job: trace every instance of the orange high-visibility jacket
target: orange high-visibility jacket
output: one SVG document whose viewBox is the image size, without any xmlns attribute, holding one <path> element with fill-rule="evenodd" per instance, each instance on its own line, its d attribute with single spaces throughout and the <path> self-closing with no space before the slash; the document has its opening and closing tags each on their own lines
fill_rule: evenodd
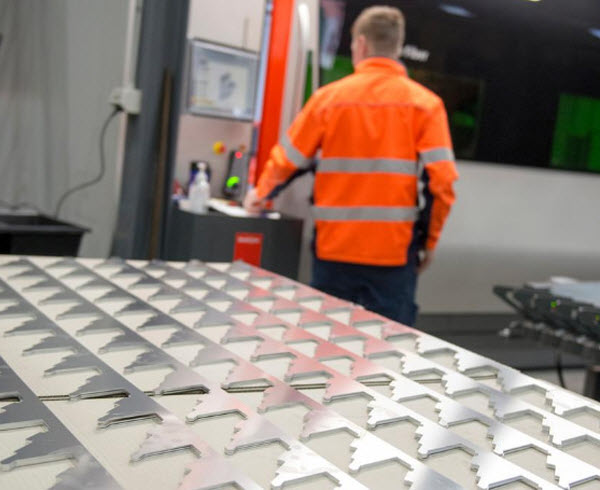
<svg viewBox="0 0 600 490">
<path fill-rule="evenodd" d="M 404 66 L 391 59 L 378 57 L 365 59 L 356 66 L 355 73 L 321 88 L 310 98 L 289 129 L 272 150 L 256 189 L 259 198 L 264 198 L 297 171 L 308 166 L 319 149 L 314 184 L 314 213 L 316 232 L 316 254 L 320 259 L 360 264 L 393 266 L 406 264 L 408 248 L 413 238 L 416 220 L 425 221 L 426 235 L 425 248 L 431 250 L 435 247 L 455 196 L 452 186 L 457 177 L 446 113 L 442 100 L 430 91 L 408 78 Z"/>
</svg>

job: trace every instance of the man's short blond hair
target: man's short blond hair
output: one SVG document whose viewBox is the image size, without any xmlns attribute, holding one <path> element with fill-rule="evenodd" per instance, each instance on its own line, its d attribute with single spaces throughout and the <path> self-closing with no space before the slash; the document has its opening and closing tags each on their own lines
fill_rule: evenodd
<svg viewBox="0 0 600 490">
<path fill-rule="evenodd" d="M 387 6 L 372 6 L 362 11 L 355 21 L 352 27 L 352 36 L 364 35 L 373 56 L 381 56 L 394 58 L 398 56 L 404 43 L 405 33 L 405 21 L 404 16 L 398 8 Z"/>
</svg>

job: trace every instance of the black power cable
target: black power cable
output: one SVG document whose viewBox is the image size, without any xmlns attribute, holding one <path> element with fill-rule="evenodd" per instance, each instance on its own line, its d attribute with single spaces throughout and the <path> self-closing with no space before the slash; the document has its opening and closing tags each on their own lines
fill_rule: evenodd
<svg viewBox="0 0 600 490">
<path fill-rule="evenodd" d="M 78 185 L 66 191 L 60 198 L 53 217 L 58 218 L 61 208 L 68 197 L 74 193 L 85 188 L 93 185 L 101 181 L 105 174 L 106 166 L 104 144 L 105 135 L 109 124 L 116 115 L 121 111 L 119 108 L 115 108 L 111 114 L 107 118 L 104 123 L 101 131 L 99 140 L 100 158 L 100 172 L 95 178 L 91 180 Z"/>
<path fill-rule="evenodd" d="M 556 369 L 559 382 L 559 383 L 561 387 L 566 389 L 566 386 L 564 378 L 564 373 L 562 363 L 562 357 L 561 352 L 556 352 L 555 355 L 556 365 Z"/>
</svg>

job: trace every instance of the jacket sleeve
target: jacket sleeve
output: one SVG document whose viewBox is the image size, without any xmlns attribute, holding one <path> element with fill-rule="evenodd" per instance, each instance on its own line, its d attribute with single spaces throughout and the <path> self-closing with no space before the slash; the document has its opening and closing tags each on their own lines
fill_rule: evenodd
<svg viewBox="0 0 600 490">
<path fill-rule="evenodd" d="M 319 92 L 316 92 L 308 101 L 297 116 L 288 130 L 282 136 L 277 144 L 272 148 L 269 158 L 259 179 L 256 190 L 258 197 L 262 199 L 268 196 L 275 188 L 288 180 L 295 172 L 308 168 L 321 142 L 323 134 L 323 125 L 319 103 Z"/>
<path fill-rule="evenodd" d="M 425 249 L 430 250 L 435 249 L 445 222 L 455 198 L 453 183 L 459 176 L 455 165 L 451 139 L 446 112 L 442 100 L 438 99 L 436 104 L 425 116 L 418 136 L 417 147 L 419 162 L 419 166 L 422 171 L 421 178 L 423 185 L 423 193 L 426 199 L 426 205 L 421 212 L 425 214 L 424 218 L 426 230 Z"/>
</svg>

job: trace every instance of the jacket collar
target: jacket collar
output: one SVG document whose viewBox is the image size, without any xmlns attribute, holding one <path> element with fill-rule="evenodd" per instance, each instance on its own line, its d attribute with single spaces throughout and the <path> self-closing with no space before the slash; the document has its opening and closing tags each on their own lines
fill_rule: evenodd
<svg viewBox="0 0 600 490">
<path fill-rule="evenodd" d="M 403 76 L 407 76 L 406 68 L 399 62 L 390 58 L 380 57 L 371 57 L 363 60 L 356 65 L 355 69 L 355 73 L 359 73 L 386 72 L 398 74 Z"/>
</svg>

